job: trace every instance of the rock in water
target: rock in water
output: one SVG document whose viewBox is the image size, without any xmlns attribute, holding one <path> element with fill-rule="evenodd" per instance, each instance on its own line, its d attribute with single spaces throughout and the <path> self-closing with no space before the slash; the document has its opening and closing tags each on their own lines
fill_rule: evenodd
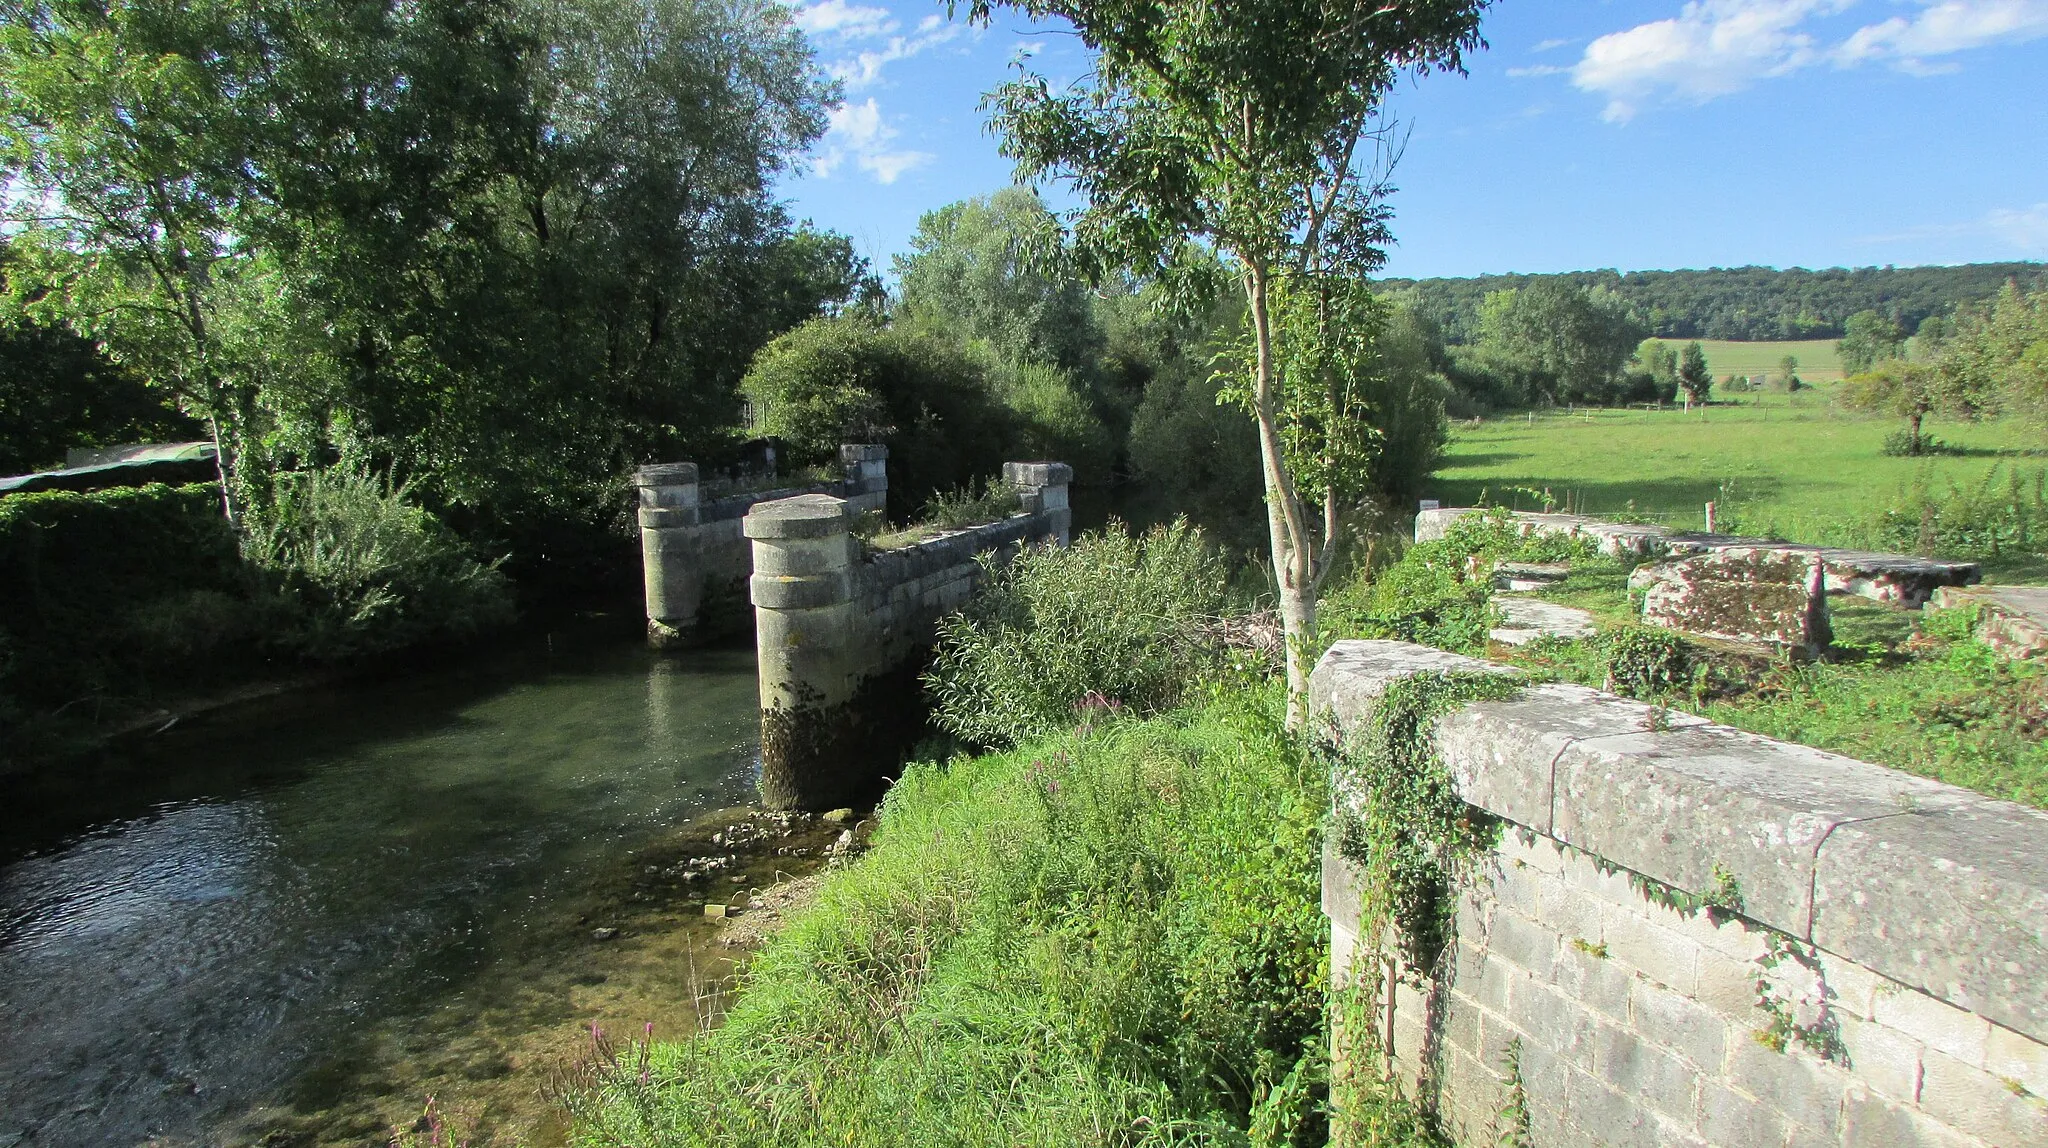
<svg viewBox="0 0 2048 1148">
<path fill-rule="evenodd" d="M 1832 640 L 1826 601 L 1826 565 L 1818 554 L 1767 547 L 1734 547 L 1681 560 L 1638 567 L 1629 580 L 1630 589 L 1644 592 L 1644 623 L 1692 635 L 1776 646 L 1816 657 Z"/>
</svg>

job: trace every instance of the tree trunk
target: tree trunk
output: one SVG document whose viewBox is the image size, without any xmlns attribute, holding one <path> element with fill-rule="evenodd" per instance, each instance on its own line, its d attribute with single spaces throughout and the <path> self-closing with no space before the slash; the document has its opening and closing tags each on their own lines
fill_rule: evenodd
<svg viewBox="0 0 2048 1148">
<path fill-rule="evenodd" d="M 1310 652 L 1316 625 L 1316 588 L 1314 582 L 1313 547 L 1302 506 L 1289 475 L 1279 433 L 1269 301 L 1270 277 L 1264 265 L 1248 260 L 1246 284 L 1255 337 L 1255 408 L 1258 419 L 1272 559 L 1284 638 L 1288 701 L 1288 724 L 1293 728 L 1306 720 Z"/>
<path fill-rule="evenodd" d="M 1910 454 L 1917 456 L 1923 454 L 1923 441 L 1921 435 L 1923 412 L 1915 410 L 1909 415 L 1911 440 Z"/>
</svg>

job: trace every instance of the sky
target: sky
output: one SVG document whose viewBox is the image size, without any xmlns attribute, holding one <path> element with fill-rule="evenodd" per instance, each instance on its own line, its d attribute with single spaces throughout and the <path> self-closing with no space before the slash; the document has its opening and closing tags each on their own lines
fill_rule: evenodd
<svg viewBox="0 0 2048 1148">
<path fill-rule="evenodd" d="M 1417 277 L 1608 268 L 1627 270 L 1749 265 L 1827 267 L 2048 259 L 2048 0 L 1498 0 L 1481 27 L 1490 46 L 1468 60 L 1469 74 L 1403 80 L 1387 109 L 1410 136 L 1394 181 L 1394 245 L 1384 275 Z M 943 4 L 904 0 L 807 0 L 794 16 L 845 93 L 827 134 L 780 189 L 796 216 L 848 235 L 881 272 L 906 248 L 922 212 L 1008 185 L 1012 168 L 985 127 L 981 94 L 1014 74 L 1018 61 L 1061 85 L 1087 73 L 1087 54 L 1068 30 L 1004 18 L 983 29 L 947 18 Z M 1071 206 L 1072 196 L 1049 186 L 1048 202 Z"/>
</svg>

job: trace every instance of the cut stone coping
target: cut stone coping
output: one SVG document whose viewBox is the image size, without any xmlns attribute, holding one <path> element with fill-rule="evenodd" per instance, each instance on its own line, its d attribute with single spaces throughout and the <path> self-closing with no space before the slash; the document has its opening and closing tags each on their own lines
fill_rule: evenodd
<svg viewBox="0 0 2048 1148">
<path fill-rule="evenodd" d="M 1502 618 L 1502 625 L 1489 631 L 1491 641 L 1513 646 L 1524 645 L 1546 636 L 1567 639 L 1590 638 L 1596 631 L 1592 616 L 1588 611 L 1535 599 L 1502 596 L 1495 599 L 1495 604 Z"/>
<path fill-rule="evenodd" d="M 1512 592 L 1523 592 L 1543 589 L 1566 580 L 1570 572 L 1569 563 L 1533 563 L 1501 562 L 1493 568 L 1494 589 Z"/>
<path fill-rule="evenodd" d="M 1643 877 L 1695 894 L 1714 890 L 1731 877 L 1741 895 L 1740 915 L 2041 1041 L 2048 1031 L 2048 813 L 1836 754 L 1777 741 L 1582 687 L 1554 683 L 1533 685 L 1511 700 L 1474 702 L 1440 720 L 1436 746 L 1462 797 L 1475 806 Z M 1363 729 L 1388 682 L 1424 672 L 1515 672 L 1489 662 L 1397 641 L 1341 641 L 1324 656 L 1310 679 L 1311 708 L 1333 715 L 1341 732 Z M 1356 798 L 1339 790 L 1337 801 L 1356 808 Z"/>
<path fill-rule="evenodd" d="M 750 539 L 822 538 L 848 531 L 851 514 L 846 500 L 823 494 L 808 494 L 754 504 L 744 519 L 744 536 Z"/>
<path fill-rule="evenodd" d="M 1773 540 L 1679 531 L 1658 525 L 1613 523 L 1581 515 L 1514 511 L 1512 516 L 1532 532 L 1591 538 L 1601 552 L 1619 557 L 1650 558 L 1665 556 L 1685 557 L 1731 548 L 1757 548 L 1818 555 L 1825 567 L 1826 593 L 1853 595 L 1918 609 L 1939 587 L 1971 585 L 1981 580 L 1981 566 L 1977 563 L 1826 547 Z M 1480 508 L 1441 508 L 1418 513 L 1414 536 L 1417 542 L 1441 539 L 1452 523 L 1467 515 L 1480 512 Z"/>
<path fill-rule="evenodd" d="M 636 472 L 636 485 L 643 487 L 661 487 L 691 484 L 699 482 L 699 467 L 691 461 L 674 463 L 652 464 L 640 467 Z"/>
<path fill-rule="evenodd" d="M 2048 586 L 1977 586 L 1965 588 L 1942 588 L 1935 593 L 1931 603 L 1940 609 L 1977 606 L 1981 610 L 1975 636 L 1987 646 L 2014 658 L 2048 658 Z"/>
<path fill-rule="evenodd" d="M 1037 487 L 1063 485 L 1071 483 L 1073 476 L 1072 466 L 1061 462 L 1005 462 L 1004 467 L 1004 481 L 1010 485 Z"/>
</svg>

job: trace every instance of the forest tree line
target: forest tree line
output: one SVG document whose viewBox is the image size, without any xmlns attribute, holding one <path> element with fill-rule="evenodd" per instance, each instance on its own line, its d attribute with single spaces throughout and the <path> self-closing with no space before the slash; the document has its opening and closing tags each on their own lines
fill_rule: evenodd
<svg viewBox="0 0 2048 1148">
<path fill-rule="evenodd" d="M 1661 338 L 1757 341 L 1841 338 L 1851 315 L 1870 310 L 1913 333 L 1924 320 L 1946 316 L 1960 306 L 1988 301 L 2008 280 L 2031 286 L 2048 280 L 2048 265 L 2032 261 L 1953 266 L 1836 268 L 1817 270 L 1753 267 L 1663 271 L 1596 270 L 1549 275 L 1505 274 L 1466 278 L 1380 279 L 1376 285 L 1390 293 L 1412 297 L 1415 309 L 1439 328 L 1448 344 L 1471 344 L 1479 339 L 1486 295 L 1551 280 L 1611 292 L 1646 325 L 1647 334 Z"/>
</svg>

